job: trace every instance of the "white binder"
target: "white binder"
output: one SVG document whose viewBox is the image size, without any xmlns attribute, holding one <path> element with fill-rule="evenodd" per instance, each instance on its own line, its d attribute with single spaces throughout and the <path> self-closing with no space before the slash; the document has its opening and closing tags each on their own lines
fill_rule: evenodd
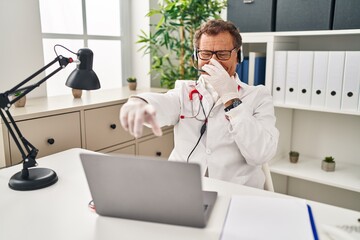
<svg viewBox="0 0 360 240">
<path fill-rule="evenodd" d="M 341 107 L 342 110 L 357 111 L 359 102 L 360 79 L 360 51 L 347 51 L 345 57 L 344 74 Z"/>
<path fill-rule="evenodd" d="M 338 110 L 340 110 L 341 104 L 342 87 L 345 56 L 345 52 L 343 51 L 331 51 L 329 53 L 328 72 L 327 81 L 326 94 L 326 98 L 325 105 L 327 109 Z"/>
<path fill-rule="evenodd" d="M 313 75 L 312 86 L 311 107 L 325 107 L 326 85 L 328 69 L 328 58 L 329 52 L 325 51 L 315 51 L 314 54 Z"/>
<path fill-rule="evenodd" d="M 299 51 L 288 51 L 287 53 L 287 57 L 286 78 L 286 82 L 285 103 L 288 104 L 297 104 L 298 102 L 298 77 L 299 65 L 298 67 L 299 61 Z"/>
<path fill-rule="evenodd" d="M 274 104 L 278 103 L 282 105 L 285 101 L 285 90 L 286 74 L 287 52 L 285 51 L 276 51 L 274 57 L 274 65 L 273 86 L 273 92 L 272 90 Z"/>
<path fill-rule="evenodd" d="M 302 105 L 309 106 L 310 106 L 311 100 L 312 77 L 313 73 L 313 68 L 314 52 L 310 51 L 302 51 L 299 53 L 299 57 L 298 88 L 298 103 Z"/>
</svg>

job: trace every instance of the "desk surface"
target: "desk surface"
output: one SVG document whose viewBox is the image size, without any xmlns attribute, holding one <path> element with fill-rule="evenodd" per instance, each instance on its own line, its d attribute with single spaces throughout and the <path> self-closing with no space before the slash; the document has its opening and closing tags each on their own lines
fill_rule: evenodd
<svg viewBox="0 0 360 240">
<path fill-rule="evenodd" d="M 218 198 L 206 228 L 202 229 L 139 221 L 104 217 L 99 216 L 87 207 L 91 197 L 79 157 L 79 152 L 91 152 L 83 149 L 71 149 L 66 151 L 39 159 L 38 158 L 39 167 L 47 167 L 56 171 L 60 180 L 54 185 L 44 189 L 24 192 L 8 189 L 8 181 L 13 174 L 21 170 L 21 165 L 0 170 L 0 239 L 12 240 L 19 239 L 35 240 L 50 239 L 54 240 L 73 239 L 79 240 L 134 239 L 187 239 L 219 239 L 222 229 L 231 195 L 249 195 L 281 197 L 289 197 L 289 196 L 256 189 L 216 180 L 204 178 L 203 183 L 204 190 L 218 191 Z M 322 238 L 321 225 L 325 224 L 330 226 L 343 225 L 358 225 L 357 220 L 360 216 L 360 212 L 353 211 L 324 204 L 309 201 L 314 213 L 316 223 L 320 230 L 320 234 Z"/>
</svg>

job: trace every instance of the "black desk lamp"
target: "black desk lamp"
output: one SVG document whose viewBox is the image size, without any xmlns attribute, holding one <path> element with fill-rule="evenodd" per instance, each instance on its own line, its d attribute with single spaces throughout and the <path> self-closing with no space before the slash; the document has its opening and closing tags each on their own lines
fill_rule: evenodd
<svg viewBox="0 0 360 240">
<path fill-rule="evenodd" d="M 24 138 L 12 116 L 9 111 L 12 104 L 16 102 L 21 98 L 26 95 L 69 64 L 73 62 L 73 59 L 64 57 L 56 53 L 56 47 L 59 46 L 64 48 L 77 56 L 80 63 L 74 71 L 70 75 L 66 82 L 67 86 L 75 89 L 92 90 L 100 88 L 100 83 L 98 77 L 92 69 L 93 53 L 90 49 L 84 48 L 75 53 L 60 45 L 55 45 L 54 50 L 57 56 L 54 60 L 39 70 L 11 89 L 3 93 L 0 93 L 0 115 L 22 156 L 23 169 L 12 176 L 9 182 L 9 188 L 16 190 L 34 190 L 44 188 L 56 183 L 58 179 L 57 174 L 53 170 L 45 168 L 31 168 L 37 166 L 36 157 L 39 150 Z M 52 65 L 58 61 L 61 66 L 36 83 L 28 86 L 22 87 L 24 85 L 36 76 Z M 17 92 L 22 92 L 17 96 L 10 101 L 9 96 L 13 95 Z"/>
</svg>

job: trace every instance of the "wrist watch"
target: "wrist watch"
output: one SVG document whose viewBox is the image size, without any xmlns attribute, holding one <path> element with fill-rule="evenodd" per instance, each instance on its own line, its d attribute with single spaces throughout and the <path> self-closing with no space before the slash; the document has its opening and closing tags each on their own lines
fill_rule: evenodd
<svg viewBox="0 0 360 240">
<path fill-rule="evenodd" d="M 232 104 L 225 108 L 224 111 L 227 112 L 228 112 L 232 109 L 240 105 L 242 102 L 240 99 L 233 99 L 232 102 Z"/>
</svg>

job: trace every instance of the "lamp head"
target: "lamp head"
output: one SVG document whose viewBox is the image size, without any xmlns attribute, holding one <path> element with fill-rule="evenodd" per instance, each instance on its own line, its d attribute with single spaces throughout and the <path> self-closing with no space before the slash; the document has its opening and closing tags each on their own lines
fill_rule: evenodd
<svg viewBox="0 0 360 240">
<path fill-rule="evenodd" d="M 88 90 L 92 90 L 99 89 L 100 87 L 100 83 L 98 78 L 96 74 L 92 69 L 93 65 L 93 53 L 90 49 L 86 48 L 83 48 L 78 51 L 77 55 L 80 62 L 77 66 L 75 70 L 70 74 L 66 82 L 66 86 L 76 89 Z"/>
</svg>

